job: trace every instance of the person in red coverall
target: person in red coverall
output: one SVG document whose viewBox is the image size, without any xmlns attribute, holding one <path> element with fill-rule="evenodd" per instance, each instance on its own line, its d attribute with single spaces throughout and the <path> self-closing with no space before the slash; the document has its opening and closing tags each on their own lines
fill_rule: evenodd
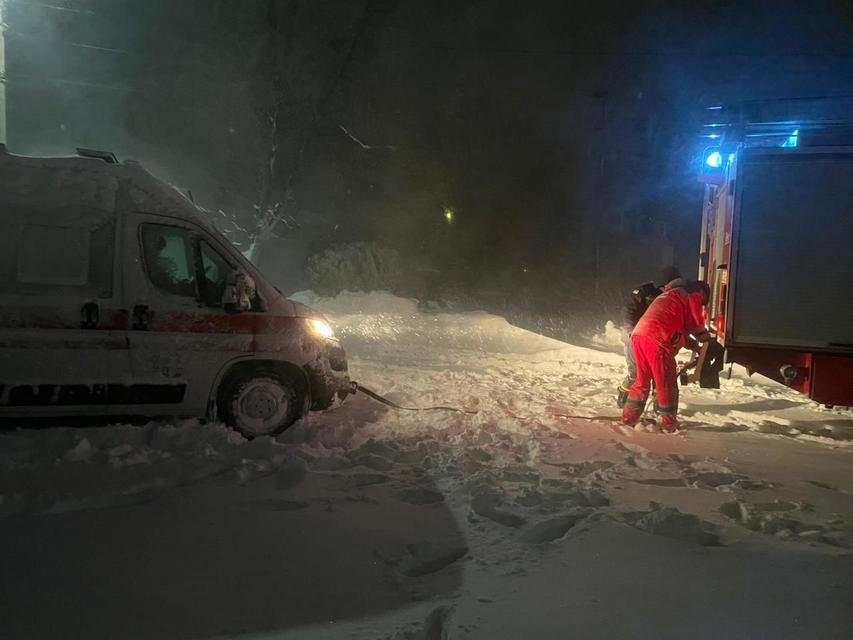
<svg viewBox="0 0 853 640">
<path fill-rule="evenodd" d="M 656 410 L 661 416 L 661 430 L 670 433 L 677 431 L 678 385 L 675 355 L 685 345 L 695 348 L 696 344 L 691 335 L 703 342 L 711 338 L 705 326 L 703 310 L 708 301 L 710 292 L 707 284 L 703 282 L 689 282 L 683 279 L 677 279 L 667 284 L 662 294 L 655 298 L 634 328 L 631 339 L 637 367 L 637 376 L 629 392 L 622 416 L 624 425 L 634 425 L 639 421 L 644 410 L 653 380 L 656 388 Z"/>
</svg>

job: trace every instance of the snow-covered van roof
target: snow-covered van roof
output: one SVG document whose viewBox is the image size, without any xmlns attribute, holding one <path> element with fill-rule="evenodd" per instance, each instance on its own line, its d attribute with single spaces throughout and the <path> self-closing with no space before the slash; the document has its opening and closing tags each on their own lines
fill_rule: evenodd
<svg viewBox="0 0 853 640">
<path fill-rule="evenodd" d="M 29 208 L 74 208 L 110 214 L 124 210 L 133 210 L 177 217 L 190 220 L 207 228 L 211 226 L 195 205 L 175 188 L 153 176 L 137 163 L 130 161 L 116 163 L 109 160 L 111 154 L 102 154 L 97 157 L 88 156 L 46 157 L 25 156 L 8 153 L 4 146 L 0 144 L 0 212 L 14 205 L 25 205 Z"/>
</svg>

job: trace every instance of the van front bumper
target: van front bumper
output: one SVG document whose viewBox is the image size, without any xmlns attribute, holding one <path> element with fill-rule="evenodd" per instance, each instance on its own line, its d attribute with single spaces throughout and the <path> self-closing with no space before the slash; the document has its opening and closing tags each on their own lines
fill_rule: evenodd
<svg viewBox="0 0 853 640">
<path fill-rule="evenodd" d="M 326 340 L 323 344 L 317 359 L 308 364 L 305 368 L 309 379 L 311 398 L 311 410 L 323 410 L 341 402 L 352 393 L 352 385 L 348 372 L 348 365 L 345 351 L 337 341 Z"/>
</svg>

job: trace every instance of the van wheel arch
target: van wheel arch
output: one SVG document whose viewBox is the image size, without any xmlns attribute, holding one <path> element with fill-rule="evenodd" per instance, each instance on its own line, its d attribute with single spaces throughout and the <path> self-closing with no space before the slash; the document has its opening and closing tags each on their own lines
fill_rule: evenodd
<svg viewBox="0 0 853 640">
<path fill-rule="evenodd" d="M 287 392 L 288 400 L 292 405 L 280 425 L 271 431 L 268 435 L 274 435 L 286 429 L 309 412 L 311 401 L 310 384 L 306 373 L 299 367 L 291 363 L 280 361 L 252 361 L 236 362 L 222 375 L 216 388 L 214 405 L 217 419 L 221 420 L 250 438 L 261 434 L 248 432 L 237 423 L 232 406 L 235 395 L 240 387 L 256 380 L 260 385 L 263 381 L 270 386 L 279 381 Z"/>
</svg>

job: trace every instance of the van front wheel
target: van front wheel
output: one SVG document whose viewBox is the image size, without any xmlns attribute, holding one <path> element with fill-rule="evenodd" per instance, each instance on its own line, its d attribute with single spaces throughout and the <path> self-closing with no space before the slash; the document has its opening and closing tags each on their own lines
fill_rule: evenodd
<svg viewBox="0 0 853 640">
<path fill-rule="evenodd" d="M 278 434 L 295 422 L 302 414 L 303 404 L 293 386 L 285 379 L 271 372 L 242 377 L 235 380 L 223 391 L 221 408 L 225 422 L 248 438 Z"/>
</svg>

